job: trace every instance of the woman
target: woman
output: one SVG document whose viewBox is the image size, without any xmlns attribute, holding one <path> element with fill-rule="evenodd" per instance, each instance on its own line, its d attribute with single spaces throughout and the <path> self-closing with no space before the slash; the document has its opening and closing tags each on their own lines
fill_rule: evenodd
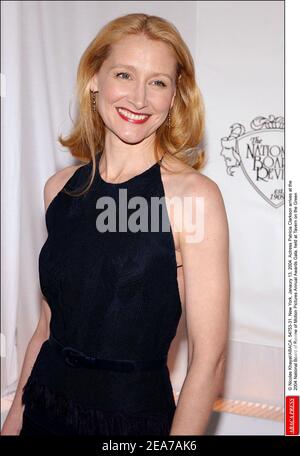
<svg viewBox="0 0 300 456">
<path fill-rule="evenodd" d="M 217 184 L 198 172 L 204 165 L 204 155 L 198 148 L 204 131 L 203 104 L 196 82 L 193 60 L 177 29 L 164 19 L 144 14 L 130 14 L 111 21 L 101 30 L 82 56 L 78 71 L 79 115 L 70 138 L 60 140 L 83 164 L 66 167 L 47 180 L 44 193 L 48 237 L 40 252 L 39 267 L 41 290 L 44 296 L 41 318 L 27 350 L 15 398 L 1 434 L 38 435 L 196 435 L 204 433 L 216 398 L 222 385 L 227 341 L 229 305 L 228 226 L 223 200 Z M 183 311 L 185 315 L 188 340 L 188 369 L 176 408 L 167 363 L 168 351 Z M 152 198 L 162 199 L 162 210 L 170 229 L 149 229 L 150 223 L 162 221 L 153 211 Z M 140 201 L 141 213 L 133 214 L 137 197 Z M 170 201 L 177 201 L 172 211 Z"/>
</svg>

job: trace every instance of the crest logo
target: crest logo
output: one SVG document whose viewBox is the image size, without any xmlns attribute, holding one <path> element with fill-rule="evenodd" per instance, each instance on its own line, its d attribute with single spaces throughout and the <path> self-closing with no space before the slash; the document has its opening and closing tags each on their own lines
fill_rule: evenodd
<svg viewBox="0 0 300 456">
<path fill-rule="evenodd" d="M 229 136 L 221 138 L 222 149 L 220 154 L 224 159 L 228 176 L 234 176 L 237 167 L 241 167 L 242 171 L 249 182 L 259 195 L 273 207 L 277 208 L 284 204 L 284 170 L 285 162 L 284 139 L 284 118 L 271 115 L 268 118 L 260 116 L 253 119 L 250 124 L 251 130 L 247 131 L 243 125 L 239 123 L 231 124 Z"/>
</svg>

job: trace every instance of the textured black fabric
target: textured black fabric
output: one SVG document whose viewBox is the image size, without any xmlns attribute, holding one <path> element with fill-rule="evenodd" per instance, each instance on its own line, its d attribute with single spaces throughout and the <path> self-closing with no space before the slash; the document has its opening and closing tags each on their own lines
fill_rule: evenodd
<svg viewBox="0 0 300 456">
<path fill-rule="evenodd" d="M 24 413 L 23 416 L 23 421 L 22 428 L 19 435 L 22 436 L 35 436 L 39 435 L 43 436 L 47 435 L 51 435 L 51 433 L 38 425 L 34 422 Z"/>
<path fill-rule="evenodd" d="M 98 154 L 96 174 L 91 187 L 87 193 L 79 197 L 67 195 L 62 189 L 52 201 L 46 212 L 46 221 L 48 237 L 40 252 L 39 259 L 39 274 L 41 290 L 51 309 L 50 331 L 61 344 L 72 347 L 88 356 L 114 360 L 151 360 L 167 357 L 170 345 L 175 335 L 182 312 L 177 279 L 177 270 L 174 241 L 165 202 L 162 198 L 157 231 L 134 232 L 118 228 L 120 198 L 144 197 L 148 203 L 148 222 L 157 221 L 157 217 L 151 212 L 151 198 L 165 196 L 159 162 L 155 164 L 142 173 L 123 183 L 114 184 L 103 181 L 98 171 L 99 159 Z M 46 340 L 42 346 L 23 392 L 26 416 L 51 434 L 104 435 L 168 435 L 174 413 L 176 408 L 167 364 L 159 369 L 140 372 L 116 372 L 112 370 L 69 366 Z M 96 207 L 97 199 L 106 196 L 116 204 L 117 231 L 98 232 L 96 221 L 98 215 L 107 210 L 107 205 L 100 209 Z M 65 186 L 69 190 L 81 188 L 87 183 L 92 167 L 91 162 L 76 170 Z M 140 205 L 128 210 L 126 222 Z M 168 221 L 168 231 L 162 224 L 164 219 Z"/>
</svg>

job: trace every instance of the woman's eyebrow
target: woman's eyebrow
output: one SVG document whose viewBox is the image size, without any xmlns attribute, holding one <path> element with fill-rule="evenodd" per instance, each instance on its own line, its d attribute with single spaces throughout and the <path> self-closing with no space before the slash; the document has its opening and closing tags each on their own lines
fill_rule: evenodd
<svg viewBox="0 0 300 456">
<path fill-rule="evenodd" d="M 133 65 L 120 64 L 116 64 L 112 66 L 111 69 L 113 69 L 117 67 L 125 67 L 132 70 L 136 70 L 136 67 L 132 66 Z M 157 76 L 161 75 L 166 77 L 170 79 L 172 82 L 172 78 L 169 74 L 163 73 L 153 73 L 152 76 Z"/>
</svg>

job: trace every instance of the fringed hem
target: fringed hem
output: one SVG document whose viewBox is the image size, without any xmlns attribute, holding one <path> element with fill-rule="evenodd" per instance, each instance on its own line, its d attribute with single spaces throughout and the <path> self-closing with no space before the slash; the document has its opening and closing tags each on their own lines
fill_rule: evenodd
<svg viewBox="0 0 300 456">
<path fill-rule="evenodd" d="M 161 414 L 142 413 L 132 414 L 121 411 L 106 411 L 95 409 L 86 408 L 61 394 L 53 392 L 48 386 L 40 384 L 29 376 L 28 382 L 23 389 L 22 402 L 30 409 L 37 407 L 47 411 L 54 417 L 62 418 L 67 427 L 73 430 L 76 435 L 103 435 L 107 436 L 112 435 L 169 435 L 170 429 L 170 424 L 168 415 L 163 413 Z"/>
</svg>

